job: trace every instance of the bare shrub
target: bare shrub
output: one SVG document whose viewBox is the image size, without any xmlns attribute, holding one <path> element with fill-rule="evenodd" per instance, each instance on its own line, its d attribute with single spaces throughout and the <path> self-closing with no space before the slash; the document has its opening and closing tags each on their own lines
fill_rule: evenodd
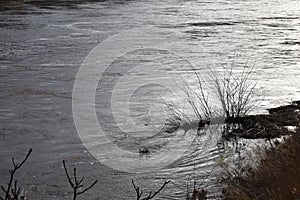
<svg viewBox="0 0 300 200">
<path fill-rule="evenodd" d="M 209 102 L 209 98 L 207 90 L 204 89 L 201 76 L 195 72 L 195 76 L 197 79 L 197 85 L 196 83 L 197 88 L 193 88 L 189 83 L 184 80 L 181 81 L 182 84 L 177 84 L 178 87 L 183 91 L 186 96 L 187 103 L 190 107 L 186 109 L 185 108 L 181 108 L 174 104 L 173 102 L 169 103 L 163 101 L 165 106 L 167 109 L 167 114 L 169 118 L 166 121 L 166 126 L 167 126 L 164 130 L 167 132 L 173 132 L 179 128 L 184 130 L 197 129 L 199 130 L 207 124 L 210 124 L 210 120 L 212 116 L 212 110 L 211 106 Z M 184 111 L 193 111 L 187 113 Z"/>
<path fill-rule="evenodd" d="M 223 67 L 222 73 L 211 69 L 211 82 L 213 86 L 213 90 L 217 96 L 224 115 L 225 119 L 231 119 L 238 118 L 244 116 L 250 112 L 256 106 L 258 102 L 257 98 L 255 98 L 254 93 L 257 85 L 257 81 L 254 75 L 254 67 L 250 67 L 244 66 L 242 72 L 238 74 L 234 73 L 233 68 L 233 63 L 230 68 Z"/>
<path fill-rule="evenodd" d="M 165 130 L 168 132 L 173 132 L 169 130 L 175 129 L 178 129 L 181 125 L 187 123 L 191 123 L 191 119 L 184 113 L 184 111 L 177 107 L 174 103 L 174 102 L 167 103 L 166 101 L 163 101 L 165 106 L 166 106 L 166 110 L 168 117 L 165 123 L 168 127 L 169 128 Z"/>
<path fill-rule="evenodd" d="M 184 92 L 187 97 L 187 101 L 190 105 L 196 119 L 189 120 L 188 123 L 192 123 L 199 122 L 198 127 L 202 127 L 214 120 L 223 119 L 227 122 L 234 122 L 235 119 L 245 116 L 257 106 L 260 100 L 255 95 L 257 88 L 257 78 L 255 75 L 254 67 L 247 65 L 237 68 L 233 61 L 230 67 L 222 66 L 222 70 L 210 69 L 210 74 L 206 78 L 194 69 L 194 76 L 196 81 L 196 85 L 192 85 L 183 79 L 183 84 L 177 86 Z"/>
<path fill-rule="evenodd" d="M 14 158 L 12 158 L 13 168 L 14 169 L 9 170 L 10 178 L 6 188 L 2 185 L 1 184 L 1 188 L 4 193 L 4 197 L 0 196 L 0 200 L 15 200 L 24 199 L 26 198 L 22 195 L 22 191 L 21 187 L 18 186 L 18 180 L 15 179 L 15 174 L 24 164 L 28 159 L 32 152 L 32 151 L 31 147 L 24 159 L 19 163 L 16 162 Z"/>
<path fill-rule="evenodd" d="M 186 94 L 188 103 L 189 103 L 194 113 L 198 120 L 207 120 L 211 118 L 212 116 L 212 110 L 213 110 L 210 104 L 209 99 L 208 91 L 204 89 L 204 81 L 200 74 L 196 72 L 194 72 L 194 74 L 197 80 L 196 87 L 196 88 L 191 87 L 191 85 L 185 81 L 183 81 L 184 85 L 184 88 L 180 87 L 185 94 Z"/>
</svg>

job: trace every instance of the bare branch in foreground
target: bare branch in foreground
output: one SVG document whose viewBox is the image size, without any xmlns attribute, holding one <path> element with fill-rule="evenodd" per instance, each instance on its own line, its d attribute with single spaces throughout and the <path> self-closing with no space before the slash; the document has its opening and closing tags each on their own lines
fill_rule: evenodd
<svg viewBox="0 0 300 200">
<path fill-rule="evenodd" d="M 83 183 L 84 177 L 80 178 L 82 179 L 78 179 L 77 174 L 77 170 L 75 166 L 73 170 L 74 182 L 71 178 L 69 174 L 68 170 L 66 166 L 65 160 L 63 160 L 63 165 L 65 172 L 66 175 L 69 183 L 73 190 L 73 200 L 76 200 L 78 196 L 86 192 L 90 189 L 96 184 L 98 183 L 98 180 L 96 180 L 89 186 L 84 189 L 83 189 L 82 181 Z M 81 188 L 83 190 L 80 191 Z"/>
<path fill-rule="evenodd" d="M 28 159 L 31 153 L 32 153 L 32 151 L 31 147 L 26 156 L 21 163 L 17 163 L 14 158 L 12 158 L 13 168 L 14 169 L 9 170 L 10 176 L 10 178 L 6 189 L 2 184 L 1 186 L 1 190 L 5 193 L 5 197 L 4 198 L 0 196 L 0 200 L 18 200 L 20 196 L 21 192 L 21 188 L 19 187 L 18 186 L 18 181 L 14 179 L 15 174 L 17 171 L 17 170 L 21 168 Z"/>
<path fill-rule="evenodd" d="M 141 191 L 139 187 L 135 185 L 134 181 L 132 179 L 132 184 L 136 192 L 136 194 L 137 200 L 149 200 L 154 198 L 157 194 L 161 192 L 164 187 L 169 183 L 170 183 L 170 179 L 169 181 L 165 181 L 163 185 L 155 192 L 152 195 L 152 192 L 149 193 L 147 197 L 143 198 L 142 197 L 143 192 L 142 189 Z"/>
</svg>

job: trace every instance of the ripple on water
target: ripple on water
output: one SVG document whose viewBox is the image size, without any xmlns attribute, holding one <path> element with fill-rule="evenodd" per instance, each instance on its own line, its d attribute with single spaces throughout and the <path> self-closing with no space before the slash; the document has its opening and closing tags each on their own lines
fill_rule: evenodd
<svg viewBox="0 0 300 200">
<path fill-rule="evenodd" d="M 245 62 L 249 60 L 255 62 L 264 100 L 256 112 L 261 112 L 265 109 L 299 97 L 299 40 L 299 1 L 269 0 L 243 1 L 180 1 L 164 0 L 160 1 L 148 0 L 146 1 L 105 1 L 81 4 L 75 3 L 62 3 L 46 1 L 10 4 L 13 1 L 0 1 L 0 41 L 1 112 L 0 116 L 3 147 L 11 146 L 22 148 L 29 143 L 37 147 L 36 152 L 43 152 L 51 164 L 57 157 L 57 148 L 65 156 L 71 155 L 75 147 L 64 143 L 75 142 L 80 144 L 77 150 L 83 152 L 84 147 L 76 135 L 71 108 L 71 100 L 72 84 L 78 68 L 89 51 L 103 40 L 115 34 L 132 28 L 153 25 L 162 30 L 162 35 L 170 29 L 179 34 L 171 42 L 174 47 L 180 46 L 185 50 L 181 52 L 202 74 L 207 74 L 209 68 L 231 63 L 233 54 L 243 52 L 238 57 Z M 149 173 L 114 176 L 105 171 L 99 164 L 89 172 L 99 174 L 105 189 L 100 191 L 95 198 L 107 197 L 111 199 L 131 199 L 134 195 L 129 179 L 134 178 L 145 191 L 156 190 L 166 178 L 173 181 L 157 199 L 183 200 L 186 196 L 187 186 L 192 189 L 194 179 L 197 186 L 208 190 L 210 197 L 219 195 L 221 186 L 218 181 L 223 172 L 218 165 L 224 160 L 237 159 L 239 154 L 236 142 L 222 142 L 222 129 L 211 126 L 199 134 L 194 131 L 188 132 L 196 138 L 190 146 L 172 146 L 184 151 L 184 155 L 168 167 Z M 159 149 L 159 145 L 164 145 L 168 138 L 175 135 L 158 134 L 151 138 L 127 137 L 112 126 L 114 118 L 108 115 L 110 106 L 107 93 L 112 91 L 111 83 L 118 80 L 125 73 L 118 73 L 133 63 L 140 65 L 149 65 L 167 55 L 162 51 L 139 50 L 143 56 L 131 57 L 130 60 L 117 65 L 115 71 L 108 71 L 104 76 L 103 88 L 98 91 L 96 110 L 102 110 L 98 116 L 104 123 L 103 128 L 113 135 L 117 144 L 136 152 L 140 144 L 152 146 L 154 151 Z M 147 94 L 150 98 L 132 98 L 137 103 L 132 105 L 132 118 L 136 119 L 137 127 L 131 131 L 138 135 L 151 128 L 151 120 L 143 107 L 148 100 L 153 105 L 157 97 L 166 91 L 157 89 L 157 93 L 150 91 L 137 94 L 143 97 Z M 175 69 L 167 68 L 130 72 L 132 77 L 147 80 L 146 75 L 169 74 L 183 74 L 190 80 L 194 69 L 189 66 Z M 242 140 L 243 145 L 242 152 L 250 151 L 260 141 Z M 57 180 L 57 172 L 40 181 Z M 158 54 L 151 60 L 144 56 L 152 53 Z M 18 140 L 7 140 L 10 134 L 16 136 Z M 61 187 L 61 193 L 63 198 L 67 188 Z M 171 66 L 180 65 L 176 60 L 172 60 Z M 11 88 L 20 94 L 6 91 Z M 53 116 L 52 111 L 61 111 Z M 52 199 L 44 194 L 43 199 Z M 38 90 L 25 90 L 38 87 Z M 168 65 L 166 61 L 161 65 Z M 135 83 L 128 81 L 128 85 Z M 6 153 L 8 148 L 2 150 Z M 24 93 L 30 91 L 30 95 Z M 94 159 L 88 153 L 89 158 Z"/>
</svg>

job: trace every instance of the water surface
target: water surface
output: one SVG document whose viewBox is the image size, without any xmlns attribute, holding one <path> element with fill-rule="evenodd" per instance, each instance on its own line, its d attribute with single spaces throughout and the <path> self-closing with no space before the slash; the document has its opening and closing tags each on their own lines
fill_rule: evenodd
<svg viewBox="0 0 300 200">
<path fill-rule="evenodd" d="M 1 3 L 0 22 L 0 80 L 1 100 L 0 109 L 1 151 L 0 166 L 1 182 L 7 179 L 7 169 L 11 155 L 21 157 L 28 148 L 32 147 L 34 152 L 23 172 L 22 182 L 32 199 L 67 199 L 70 194 L 61 166 L 61 160 L 65 159 L 71 163 L 77 163 L 82 175 L 86 175 L 88 179 L 98 178 L 100 182 L 89 195 L 83 196 L 83 199 L 130 199 L 135 195 L 130 182 L 133 177 L 139 185 L 147 191 L 157 189 L 165 178 L 173 181 L 162 193 L 158 199 L 184 199 L 186 195 L 186 187 L 196 178 L 198 186 L 207 189 L 212 199 L 220 194 L 219 171 L 216 162 L 221 156 L 230 157 L 236 156 L 234 142 L 227 144 L 221 143 L 220 132 L 213 127 L 206 128 L 196 139 L 191 146 L 175 146 L 175 148 L 189 149 L 184 156 L 167 168 L 153 173 L 130 174 L 113 170 L 96 161 L 87 151 L 80 141 L 74 124 L 72 112 L 72 89 L 77 70 L 90 51 L 100 43 L 114 35 L 138 28 L 151 26 L 155 28 L 157 34 L 147 38 L 144 48 L 121 55 L 109 67 L 105 77 L 98 84 L 96 98 L 96 109 L 98 119 L 113 141 L 123 148 L 135 151 L 142 145 L 151 146 L 154 152 L 163 144 L 163 137 L 143 138 L 144 134 L 152 130 L 157 131 L 163 123 L 164 113 L 160 111 L 161 98 L 170 99 L 174 98 L 166 88 L 153 84 L 140 84 L 147 80 L 168 80 L 173 77 L 184 77 L 191 85 L 195 84 L 194 69 L 206 76 L 210 68 L 217 69 L 235 60 L 237 72 L 242 64 L 255 65 L 260 91 L 256 93 L 264 98 L 263 102 L 254 112 L 264 112 L 264 109 L 299 99 L 300 51 L 300 2 L 295 0 L 217 1 L 194 1 L 166 0 L 158 1 L 141 1 L 113 1 L 53 4 L 37 3 Z M 125 101 L 123 97 L 129 93 L 124 88 L 140 86 L 131 96 L 130 105 L 131 117 L 137 126 L 125 126 L 129 123 L 122 117 L 126 111 L 117 110 L 117 116 L 129 134 L 124 134 L 116 125 L 111 115 L 111 92 L 122 77 L 124 89 L 117 91 L 119 103 Z M 149 48 L 149 43 L 170 34 L 168 44 L 161 44 L 160 48 Z M 253 142 L 245 141 L 245 145 L 248 149 L 253 146 Z M 168 46 L 173 49 L 164 49 Z"/>
</svg>

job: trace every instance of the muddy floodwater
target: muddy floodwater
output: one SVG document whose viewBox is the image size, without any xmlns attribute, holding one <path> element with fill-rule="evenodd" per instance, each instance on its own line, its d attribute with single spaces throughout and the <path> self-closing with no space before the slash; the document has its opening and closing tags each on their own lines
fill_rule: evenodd
<svg viewBox="0 0 300 200">
<path fill-rule="evenodd" d="M 219 181 L 222 174 L 218 164 L 220 160 L 238 158 L 242 153 L 250 150 L 265 140 L 248 140 L 224 142 L 221 137 L 221 127 L 209 126 L 197 133 L 192 130 L 183 135 L 180 131 L 167 134 L 158 134 L 163 127 L 168 115 L 165 111 L 165 101 L 174 101 L 184 107 L 185 103 L 184 93 L 180 92 L 182 80 L 191 85 L 196 85 L 194 70 L 204 76 L 208 75 L 211 69 L 217 70 L 234 62 L 233 71 L 240 72 L 243 65 L 254 66 L 258 90 L 255 94 L 263 101 L 252 113 L 264 113 L 265 109 L 284 104 L 300 98 L 300 0 L 261 0 L 231 1 L 219 0 L 211 1 L 189 0 L 142 0 L 120 1 L 111 0 L 98 2 L 60 2 L 48 3 L 41 1 L 23 3 L 11 1 L 0 2 L 0 182 L 6 184 L 8 177 L 8 170 L 11 165 L 11 157 L 21 158 L 31 146 L 33 150 L 32 156 L 17 175 L 29 199 L 57 200 L 70 199 L 71 193 L 62 166 L 63 158 L 70 165 L 75 165 L 87 183 L 97 178 L 99 183 L 80 199 L 123 200 L 134 199 L 135 193 L 131 184 L 131 178 L 146 192 L 159 188 L 165 179 L 172 180 L 156 199 L 180 200 L 186 197 L 187 185 L 193 185 L 193 180 L 197 180 L 197 187 L 205 188 L 210 198 L 215 199 L 220 195 L 222 186 Z M 172 160 L 177 152 L 183 152 L 181 156 L 169 165 L 162 167 L 149 166 L 150 171 L 141 172 L 138 167 L 129 171 L 116 170 L 103 164 L 115 154 L 110 154 L 97 157 L 91 149 L 91 145 L 105 151 L 109 141 L 128 152 L 138 152 L 141 147 L 148 147 L 151 154 L 134 159 L 147 159 L 167 144 L 172 137 L 193 137 L 190 143 L 173 143 L 168 148 L 175 150 L 165 161 Z M 86 126 L 84 130 L 95 131 L 92 122 L 87 121 L 82 126 L 75 119 L 89 119 L 82 115 L 78 117 L 74 111 L 74 104 L 84 106 L 77 110 L 93 104 L 96 118 L 107 140 L 86 138 L 80 134 L 78 127 Z M 90 85 L 79 85 L 83 92 L 74 98 L 74 84 L 78 79 L 93 83 L 95 77 L 100 78 L 96 82 L 94 95 L 81 104 L 75 104 L 90 89 Z M 88 76 L 77 76 L 81 69 L 91 63 L 100 62 L 94 74 L 91 68 L 85 71 Z M 126 156 L 121 158 L 126 162 Z M 109 63 L 103 66 L 104 61 Z"/>
</svg>

